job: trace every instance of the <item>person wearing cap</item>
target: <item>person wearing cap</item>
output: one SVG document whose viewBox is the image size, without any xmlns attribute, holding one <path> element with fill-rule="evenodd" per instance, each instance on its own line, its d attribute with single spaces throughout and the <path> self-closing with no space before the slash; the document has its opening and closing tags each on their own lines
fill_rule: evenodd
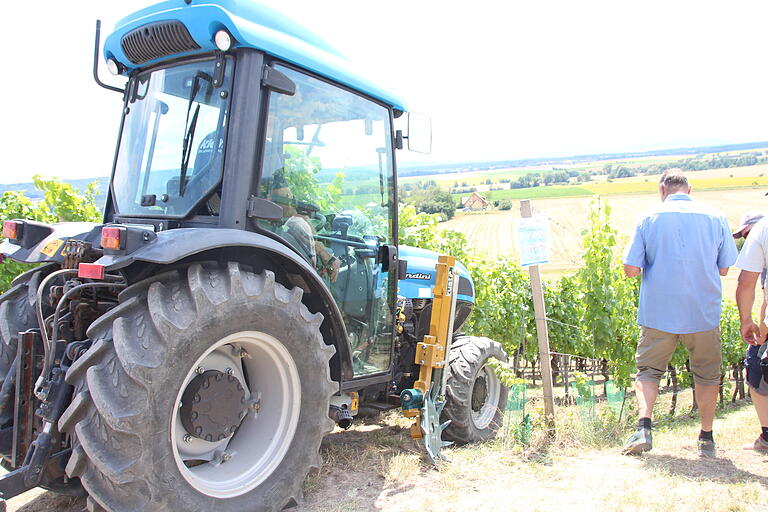
<svg viewBox="0 0 768 512">
<path fill-rule="evenodd" d="M 640 419 L 638 428 L 623 447 L 623 454 L 639 454 L 652 448 L 652 412 L 658 393 L 658 385 L 680 340 L 689 351 L 701 426 L 698 442 L 699 455 L 714 456 L 715 446 L 712 429 L 721 373 L 720 321 L 722 302 L 721 279 L 736 259 L 737 250 L 725 217 L 721 212 L 690 199 L 691 188 L 684 174 L 678 170 L 668 170 L 660 177 L 659 188 L 662 204 L 648 212 L 640 219 L 624 259 L 625 274 L 629 277 L 642 276 L 638 313 L 638 322 L 641 332 L 636 354 L 637 369 L 635 387 Z"/>
<path fill-rule="evenodd" d="M 733 232 L 734 239 L 744 237 L 745 241 L 736 263 L 737 267 L 741 269 L 736 290 L 736 300 L 739 311 L 742 337 L 749 345 L 746 355 L 745 364 L 750 392 L 761 427 L 761 433 L 752 444 L 746 447 L 763 452 L 768 452 L 768 374 L 764 374 L 764 368 L 768 368 L 761 363 L 768 365 L 768 357 L 766 339 L 768 328 L 766 324 L 766 308 L 765 279 L 768 256 L 768 220 L 764 220 L 764 214 L 757 212 L 745 214 L 739 228 Z M 754 322 L 752 315 L 757 279 L 762 276 L 761 282 L 763 290 L 763 299 L 760 316 L 760 325 Z"/>
</svg>

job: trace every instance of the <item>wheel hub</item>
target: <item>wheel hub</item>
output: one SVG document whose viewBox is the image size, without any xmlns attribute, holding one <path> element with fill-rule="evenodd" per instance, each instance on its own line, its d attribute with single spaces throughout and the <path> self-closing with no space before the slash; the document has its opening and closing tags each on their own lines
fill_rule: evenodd
<svg viewBox="0 0 768 512">
<path fill-rule="evenodd" d="M 208 370 L 192 379 L 185 390 L 182 399 L 182 405 L 179 412 L 182 425 L 189 434 L 197 438 L 211 442 L 216 442 L 227 438 L 234 434 L 247 411 L 248 406 L 245 391 L 239 380 L 232 375 L 216 370 Z"/>
<path fill-rule="evenodd" d="M 479 376 L 475 382 L 472 392 L 471 403 L 471 407 L 474 412 L 479 412 L 485 403 L 487 398 L 487 384 L 485 376 Z"/>
</svg>

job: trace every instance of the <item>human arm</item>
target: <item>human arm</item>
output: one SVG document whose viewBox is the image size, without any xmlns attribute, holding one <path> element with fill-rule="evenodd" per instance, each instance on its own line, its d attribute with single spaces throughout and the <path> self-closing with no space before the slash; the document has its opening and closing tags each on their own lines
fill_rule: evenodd
<svg viewBox="0 0 768 512">
<path fill-rule="evenodd" d="M 724 276 L 728 275 L 729 267 L 736 262 L 738 255 L 738 251 L 726 219 L 722 216 L 720 219 L 720 224 L 722 232 L 722 241 L 718 249 L 717 261 L 717 265 L 720 276 Z"/>
<path fill-rule="evenodd" d="M 641 227 L 643 223 L 638 223 L 633 237 L 626 251 L 623 263 L 624 263 L 624 272 L 627 278 L 631 278 L 639 276 L 642 274 L 642 270 L 645 265 L 645 245 Z"/>
<path fill-rule="evenodd" d="M 766 338 L 761 336 L 759 328 L 752 318 L 752 309 L 754 304 L 756 283 L 765 267 L 765 249 L 763 242 L 765 225 L 761 222 L 753 228 L 738 255 L 735 266 L 741 269 L 738 279 L 736 294 L 736 300 L 739 311 L 742 337 L 749 344 L 762 344 Z M 763 316 L 759 323 L 763 323 Z"/>
<path fill-rule="evenodd" d="M 743 270 L 739 274 L 735 298 L 739 312 L 740 322 L 740 328 L 742 339 L 751 345 L 757 345 L 762 343 L 759 326 L 754 321 L 752 317 L 752 308 L 754 304 L 755 294 L 755 285 L 760 272 L 754 272 Z"/>
<path fill-rule="evenodd" d="M 768 338 L 768 324 L 766 324 L 766 311 L 768 307 L 768 298 L 765 293 L 765 289 L 763 287 L 763 301 L 761 306 L 760 315 L 760 323 L 759 327 L 760 331 L 760 339 L 764 341 Z"/>
</svg>

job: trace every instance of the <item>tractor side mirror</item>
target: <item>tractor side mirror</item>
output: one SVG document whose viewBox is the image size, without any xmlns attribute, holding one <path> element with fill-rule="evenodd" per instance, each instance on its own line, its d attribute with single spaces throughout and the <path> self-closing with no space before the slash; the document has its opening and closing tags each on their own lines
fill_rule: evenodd
<svg viewBox="0 0 768 512">
<path fill-rule="evenodd" d="M 411 151 L 427 154 L 431 153 L 432 137 L 432 131 L 431 118 L 424 114 L 413 112 L 408 112 L 408 133 L 407 137 L 408 145 L 408 149 Z"/>
</svg>

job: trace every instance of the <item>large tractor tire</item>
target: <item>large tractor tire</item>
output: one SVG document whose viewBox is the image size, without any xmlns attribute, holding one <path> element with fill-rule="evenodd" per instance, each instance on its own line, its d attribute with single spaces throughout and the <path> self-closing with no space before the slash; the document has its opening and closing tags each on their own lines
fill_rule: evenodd
<svg viewBox="0 0 768 512">
<path fill-rule="evenodd" d="M 9 376 L 9 372 L 16 355 L 19 338 L 19 333 L 38 327 L 35 309 L 37 302 L 37 292 L 42 280 L 56 268 L 54 265 L 46 265 L 21 274 L 14 280 L 10 289 L 0 297 L 0 389 Z M 4 404 L 0 404 L 0 408 L 5 409 Z M 50 308 L 46 308 L 46 313 L 50 312 Z"/>
<path fill-rule="evenodd" d="M 277 283 L 269 270 L 257 275 L 231 263 L 225 268 L 195 264 L 185 271 L 167 273 L 129 287 L 120 295 L 120 305 L 95 322 L 88 331 L 94 345 L 69 369 L 65 379 L 75 387 L 73 399 L 58 425 L 73 436 L 73 451 L 65 471 L 72 477 L 79 477 L 89 494 L 89 508 L 116 512 L 205 511 L 277 511 L 299 500 L 305 475 L 320 464 L 319 448 L 322 437 L 334 427 L 328 415 L 330 397 L 338 388 L 330 379 L 329 361 L 335 349 L 325 344 L 320 332 L 322 314 L 311 314 L 302 302 L 301 288 L 290 290 Z"/>
<path fill-rule="evenodd" d="M 487 363 L 491 357 L 506 362 L 507 356 L 499 343 L 487 338 L 461 335 L 453 340 L 449 357 L 449 373 L 446 386 L 447 401 L 441 416 L 441 422 L 452 421 L 442 434 L 444 438 L 460 445 L 494 438 L 502 423 L 508 390 L 500 381 L 493 370 Z"/>
</svg>

